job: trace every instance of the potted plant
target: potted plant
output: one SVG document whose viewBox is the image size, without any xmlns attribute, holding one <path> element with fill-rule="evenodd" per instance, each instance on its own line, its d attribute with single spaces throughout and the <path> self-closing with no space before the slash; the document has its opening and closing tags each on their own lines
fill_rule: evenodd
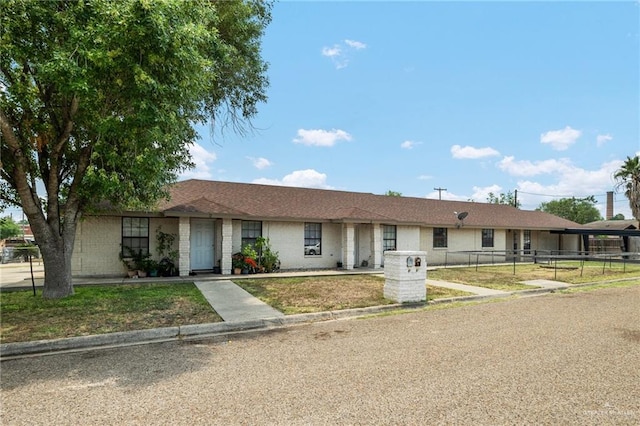
<svg viewBox="0 0 640 426">
<path fill-rule="evenodd" d="M 251 244 L 246 244 L 242 249 L 241 253 L 243 257 L 243 262 L 242 273 L 254 272 L 257 267 L 257 263 L 256 260 L 257 256 L 257 252 Z"/>
<path fill-rule="evenodd" d="M 150 277 L 157 277 L 159 273 L 159 264 L 160 263 L 155 260 L 151 259 L 147 259 L 144 264 L 145 264 L 145 270 Z"/>
<path fill-rule="evenodd" d="M 158 274 L 162 276 L 174 276 L 178 275 L 178 269 L 176 265 L 178 257 L 178 251 L 174 247 L 176 236 L 177 235 L 168 233 L 162 231 L 160 225 L 156 230 L 156 241 L 157 239 L 156 251 L 161 260 L 158 263 Z"/>
<path fill-rule="evenodd" d="M 146 277 L 147 275 L 147 262 L 151 256 L 149 253 L 143 254 L 141 249 L 137 250 L 138 251 L 134 250 L 129 247 L 125 246 L 124 248 L 127 253 L 127 256 L 122 256 L 121 258 L 130 271 L 132 270 L 136 271 L 136 275 L 141 278 Z"/>
<path fill-rule="evenodd" d="M 262 237 L 258 237 L 256 241 L 256 247 L 258 254 L 258 268 L 260 272 L 267 272 L 267 273 L 276 271 L 279 267 L 279 256 L 278 252 L 271 249 L 269 238 Z"/>
<path fill-rule="evenodd" d="M 244 255 L 240 252 L 236 253 L 232 256 L 232 261 L 233 273 L 237 275 L 241 273 L 241 272 L 244 267 Z"/>
<path fill-rule="evenodd" d="M 253 259 L 249 257 L 245 257 L 244 260 L 244 267 L 242 271 L 242 273 L 255 273 L 257 270 L 257 266 L 258 268 L 257 262 Z"/>
</svg>

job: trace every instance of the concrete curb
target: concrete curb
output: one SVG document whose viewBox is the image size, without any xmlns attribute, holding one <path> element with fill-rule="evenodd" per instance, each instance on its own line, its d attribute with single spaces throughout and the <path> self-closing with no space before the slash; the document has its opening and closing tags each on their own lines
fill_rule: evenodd
<svg viewBox="0 0 640 426">
<path fill-rule="evenodd" d="M 188 339 L 205 338 L 223 335 L 227 337 L 237 334 L 245 334 L 250 331 L 265 331 L 295 325 L 327 321 L 362 317 L 389 312 L 424 308 L 433 305 L 461 302 L 468 302 L 551 293 L 573 287 L 587 287 L 598 283 L 587 283 L 579 285 L 529 289 L 490 295 L 477 295 L 438 299 L 427 302 L 396 304 L 294 315 L 237 322 L 225 322 L 189 325 L 122 332 L 48 340 L 0 344 L 0 361 L 18 358 L 26 356 L 45 355 L 65 352 L 90 350 Z"/>
</svg>

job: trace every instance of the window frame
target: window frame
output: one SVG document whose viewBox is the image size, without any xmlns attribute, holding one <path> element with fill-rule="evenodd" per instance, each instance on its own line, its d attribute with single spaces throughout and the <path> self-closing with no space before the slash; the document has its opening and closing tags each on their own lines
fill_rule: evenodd
<svg viewBox="0 0 640 426">
<path fill-rule="evenodd" d="M 447 228 L 433 228 L 433 248 L 447 248 L 448 246 L 448 232 Z M 442 231 L 442 235 L 438 235 L 438 231 Z"/>
<path fill-rule="evenodd" d="M 531 252 L 531 230 L 526 229 L 528 230 L 523 230 L 523 253 L 526 254 L 530 254 Z"/>
<path fill-rule="evenodd" d="M 136 253 L 140 252 L 142 255 L 146 255 L 150 254 L 149 247 L 150 240 L 149 235 L 150 218 L 146 217 L 135 217 L 123 216 L 121 222 L 121 254 L 123 258 L 130 258 L 131 256 L 129 252 L 125 250 L 125 247 Z"/>
<path fill-rule="evenodd" d="M 262 221 L 258 221 L 242 220 L 241 229 L 241 249 L 248 245 L 254 248 L 258 238 L 262 236 Z"/>
<path fill-rule="evenodd" d="M 494 246 L 494 242 L 495 234 L 494 229 L 486 228 L 485 228 L 481 230 L 482 249 L 483 248 L 493 248 Z"/>
<path fill-rule="evenodd" d="M 322 223 L 316 222 L 305 222 L 304 225 L 303 250 L 305 256 L 322 256 Z M 320 244 L 317 250 L 314 248 L 315 253 L 311 253 L 307 251 L 306 247 L 314 246 Z"/>
<path fill-rule="evenodd" d="M 383 253 L 387 251 L 393 251 L 397 250 L 397 225 L 383 225 L 382 234 L 382 249 Z M 392 242 L 392 244 L 389 243 Z"/>
</svg>

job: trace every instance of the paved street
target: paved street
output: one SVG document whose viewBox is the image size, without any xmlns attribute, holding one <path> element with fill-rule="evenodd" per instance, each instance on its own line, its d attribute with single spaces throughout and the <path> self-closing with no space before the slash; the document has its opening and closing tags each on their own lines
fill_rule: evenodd
<svg viewBox="0 0 640 426">
<path fill-rule="evenodd" d="M 1 364 L 2 425 L 84 425 L 111 424 L 115 425 L 304 424 L 594 424 L 640 425 L 640 286 L 567 295 L 553 294 L 478 305 L 357 320 L 346 320 L 304 325 L 227 341 L 177 342 L 5 361 Z"/>
<path fill-rule="evenodd" d="M 28 262 L 23 262 L 17 263 L 0 264 L 0 287 L 9 287 L 20 286 L 29 287 L 32 285 L 31 276 L 31 267 Z M 44 274 L 44 267 L 42 262 L 34 261 L 32 265 L 33 271 L 34 281 L 36 285 L 42 285 Z"/>
</svg>

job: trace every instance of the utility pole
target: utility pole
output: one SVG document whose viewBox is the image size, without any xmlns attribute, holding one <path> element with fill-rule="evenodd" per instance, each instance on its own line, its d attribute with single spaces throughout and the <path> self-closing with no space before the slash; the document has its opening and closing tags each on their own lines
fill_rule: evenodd
<svg viewBox="0 0 640 426">
<path fill-rule="evenodd" d="M 446 188 L 442 188 L 438 187 L 439 188 L 434 188 L 434 190 L 437 190 L 439 194 L 439 200 L 441 200 L 441 195 L 442 191 L 447 191 L 447 189 Z"/>
</svg>

